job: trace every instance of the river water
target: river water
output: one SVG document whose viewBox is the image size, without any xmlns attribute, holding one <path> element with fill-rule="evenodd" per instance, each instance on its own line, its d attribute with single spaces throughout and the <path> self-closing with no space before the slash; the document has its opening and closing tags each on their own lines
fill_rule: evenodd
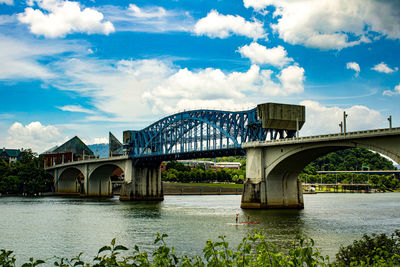
<svg viewBox="0 0 400 267">
<path fill-rule="evenodd" d="M 363 233 L 390 233 L 400 228 L 400 193 L 360 194 L 333 193 L 329 194 L 304 195 L 305 210 L 240 210 L 240 196 L 165 196 L 165 201 L 158 203 L 120 202 L 118 198 L 108 199 L 92 199 L 49 197 L 34 198 L 20 197 L 0 197 L 0 248 L 14 251 L 19 263 L 31 257 L 45 259 L 54 255 L 71 257 L 84 250 L 86 257 L 95 256 L 99 248 L 109 243 L 116 236 L 117 242 L 132 248 L 135 244 L 146 250 L 152 250 L 156 231 L 168 234 L 167 243 L 174 246 L 179 253 L 196 254 L 200 255 L 207 239 L 217 240 L 218 235 L 225 234 L 231 245 L 236 246 L 243 237 L 257 229 L 263 230 L 271 241 L 286 247 L 298 233 L 315 239 L 317 247 L 321 248 L 323 254 L 333 257 L 341 245 L 348 245 L 355 239 L 359 239 Z M 249 215 L 252 221 L 260 221 L 260 224 L 234 226 L 235 213 L 239 213 L 241 222 Z"/>
</svg>

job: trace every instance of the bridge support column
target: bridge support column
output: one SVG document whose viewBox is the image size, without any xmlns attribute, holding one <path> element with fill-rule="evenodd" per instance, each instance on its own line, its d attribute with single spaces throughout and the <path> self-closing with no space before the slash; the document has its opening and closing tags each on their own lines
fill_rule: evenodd
<svg viewBox="0 0 400 267">
<path fill-rule="evenodd" d="M 304 206 L 301 182 L 297 178 L 299 172 L 292 172 L 288 170 L 272 169 L 271 166 L 278 160 L 280 151 L 274 151 L 272 148 L 268 153 L 266 148 L 249 148 L 247 151 L 246 176 L 247 177 L 242 196 L 241 208 L 258 209 L 289 208 L 304 208 Z"/>
<path fill-rule="evenodd" d="M 126 181 L 130 181 L 123 184 L 121 189 L 120 196 L 120 200 L 147 201 L 161 201 L 164 199 L 161 180 L 161 172 L 160 163 L 155 165 L 143 166 L 133 166 L 131 169 L 131 173 L 125 173 Z M 131 179 L 128 178 L 131 177 Z"/>
</svg>

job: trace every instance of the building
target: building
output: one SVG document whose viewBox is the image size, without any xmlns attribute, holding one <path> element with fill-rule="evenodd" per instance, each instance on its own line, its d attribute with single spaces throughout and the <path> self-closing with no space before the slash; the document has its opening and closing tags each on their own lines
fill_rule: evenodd
<svg viewBox="0 0 400 267">
<path fill-rule="evenodd" d="M 213 169 L 215 170 L 227 168 L 228 169 L 240 169 L 242 163 L 238 162 L 215 162 L 211 161 L 191 160 L 178 160 L 183 164 L 191 168 L 196 168 L 204 165 L 204 169 Z"/>
<path fill-rule="evenodd" d="M 216 170 L 217 169 L 225 169 L 223 168 L 232 169 L 240 169 L 241 167 L 241 163 L 239 162 L 217 162 L 217 164 L 216 162 L 214 166 Z"/>
<path fill-rule="evenodd" d="M 47 167 L 53 166 L 59 164 L 82 160 L 91 159 L 96 157 L 91 149 L 85 144 L 84 144 L 82 140 L 76 136 L 71 139 L 63 144 L 59 146 L 54 147 L 41 154 L 44 159 L 44 166 Z"/>
<path fill-rule="evenodd" d="M 23 153 L 25 153 L 21 150 L 17 149 L 9 149 L 3 148 L 0 152 L 0 158 L 9 163 L 14 163 L 22 159 Z"/>
</svg>

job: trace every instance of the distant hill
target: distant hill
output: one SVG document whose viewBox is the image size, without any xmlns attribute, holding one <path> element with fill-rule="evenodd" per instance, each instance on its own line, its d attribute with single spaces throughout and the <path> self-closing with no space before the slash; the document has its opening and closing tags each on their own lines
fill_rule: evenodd
<svg viewBox="0 0 400 267">
<path fill-rule="evenodd" d="M 89 148 L 93 151 L 95 155 L 99 155 L 101 159 L 102 158 L 106 158 L 108 157 L 109 149 L 109 144 L 105 143 L 103 144 L 96 144 L 88 145 Z"/>
</svg>

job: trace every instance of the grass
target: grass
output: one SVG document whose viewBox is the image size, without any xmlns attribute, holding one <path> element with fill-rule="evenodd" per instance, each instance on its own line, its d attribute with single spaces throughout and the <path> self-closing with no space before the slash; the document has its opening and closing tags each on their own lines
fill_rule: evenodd
<svg viewBox="0 0 400 267">
<path fill-rule="evenodd" d="M 217 183 L 173 183 L 174 185 L 187 186 L 202 186 L 224 188 L 243 188 L 243 184 L 235 184 Z"/>
</svg>

